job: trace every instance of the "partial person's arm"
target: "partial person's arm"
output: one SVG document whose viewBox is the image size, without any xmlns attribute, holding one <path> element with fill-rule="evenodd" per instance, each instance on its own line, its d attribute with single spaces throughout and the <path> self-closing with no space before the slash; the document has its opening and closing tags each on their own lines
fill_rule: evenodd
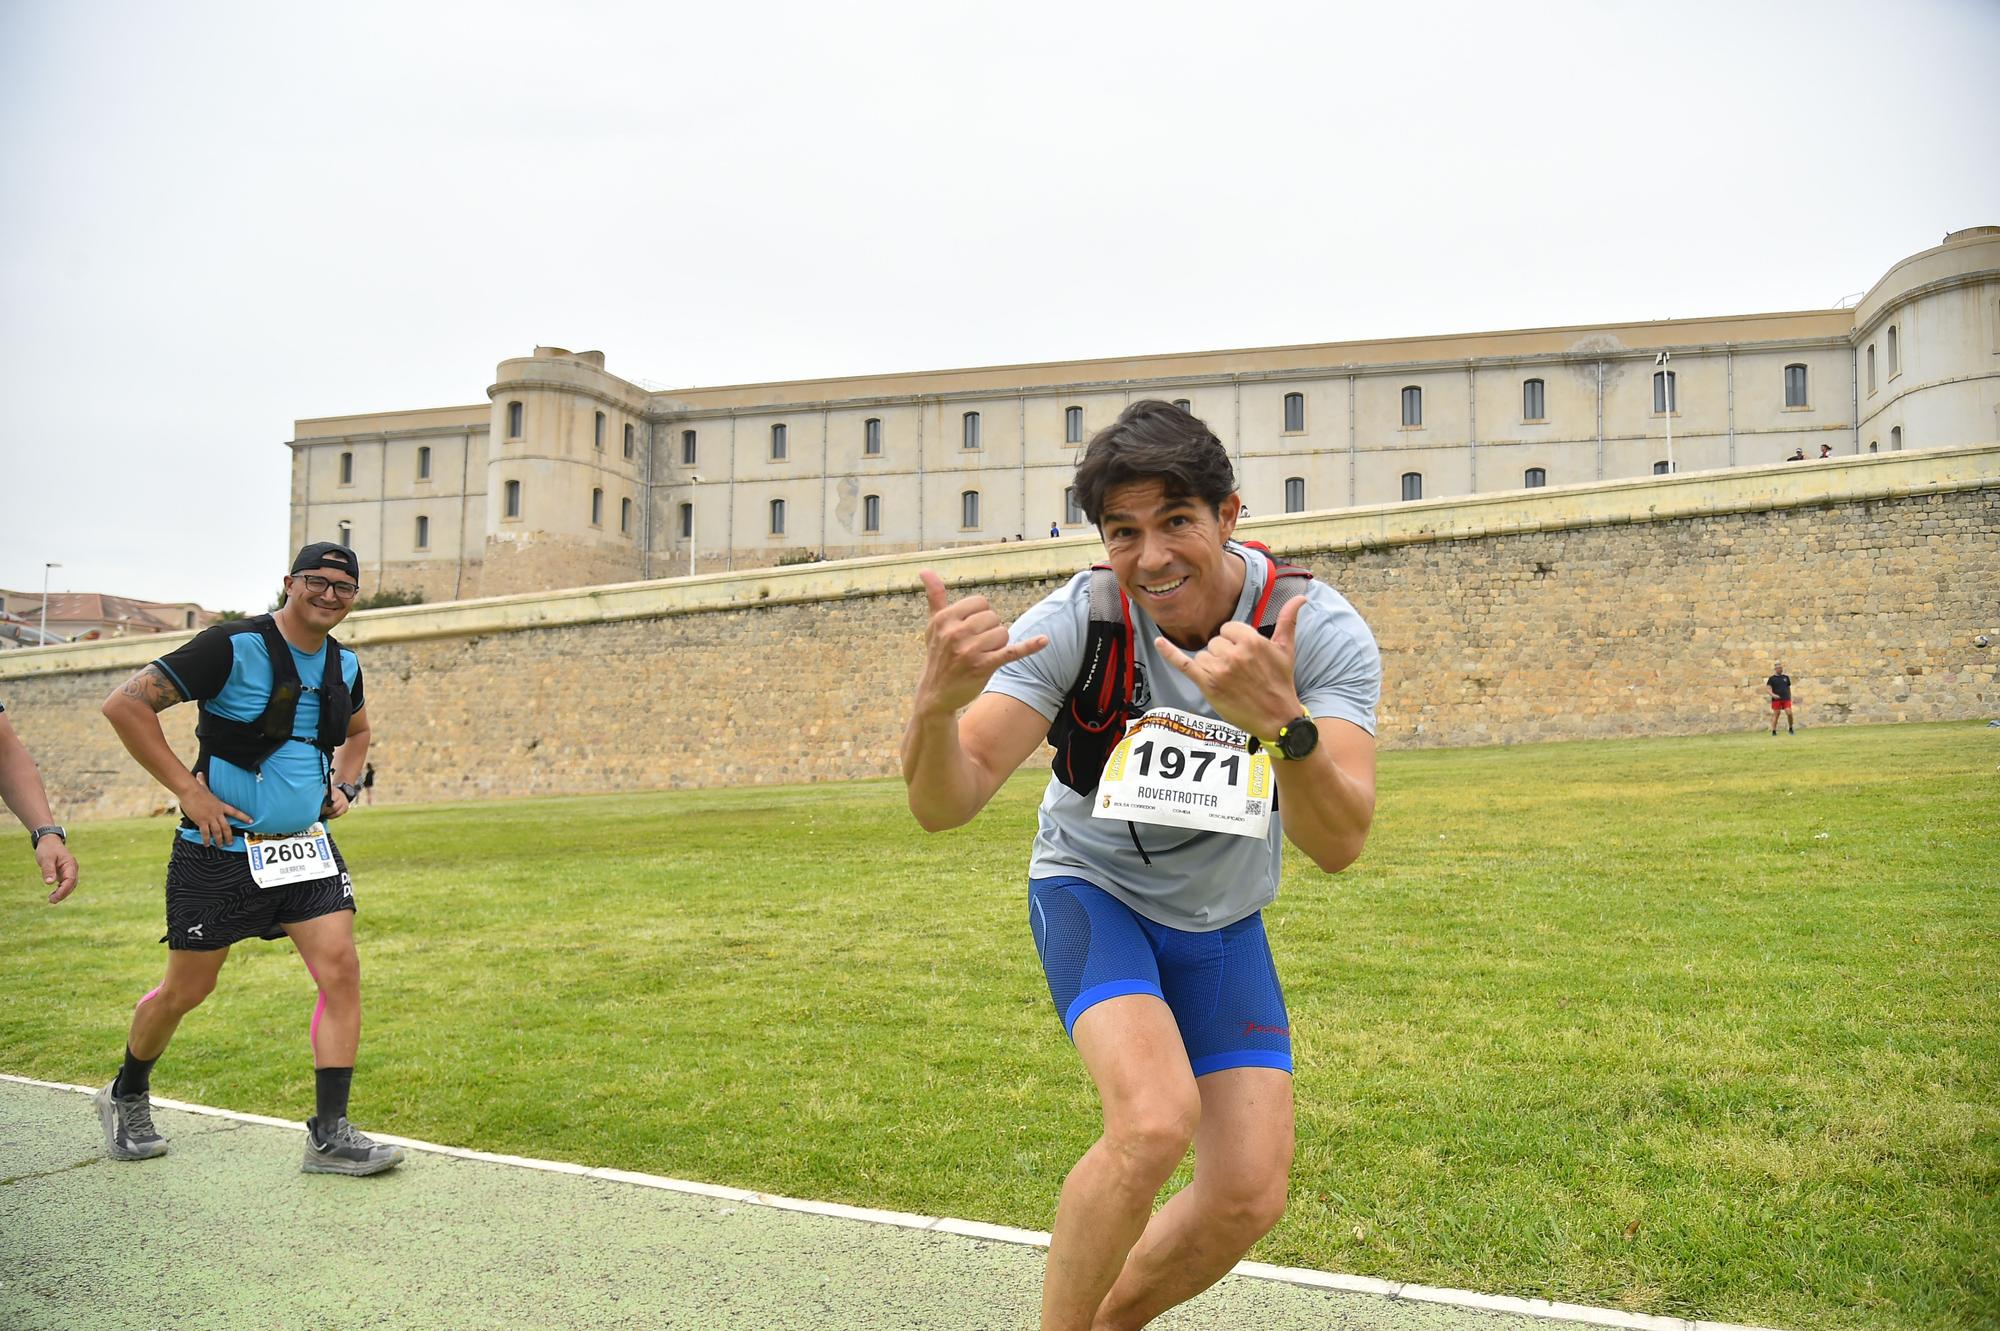
<svg viewBox="0 0 2000 1331">
<path fill-rule="evenodd" d="M 345 741 L 333 754 L 328 817 L 338 818 L 352 806 L 344 791 L 338 789 L 339 784 L 360 785 L 371 737 L 370 727 L 364 706 L 355 710 L 350 719 Z"/>
<path fill-rule="evenodd" d="M 156 664 L 148 664 L 109 696 L 100 710 L 136 762 L 175 797 L 182 812 L 200 832 L 204 844 L 231 845 L 236 834 L 229 817 L 248 823 L 252 817 L 215 797 L 204 782 L 179 760 L 164 734 L 157 714 L 183 701 L 180 690 Z"/>
<path fill-rule="evenodd" d="M 1008 629 L 980 595 L 949 604 L 941 578 L 929 569 L 920 572 L 930 605 L 925 658 L 900 753 L 910 809 L 925 831 L 942 831 L 968 822 L 1039 744 L 1049 725 L 1030 705 L 1003 694 L 982 694 L 986 682 L 1001 666 L 1042 650 L 1050 641 L 1044 634 L 1010 645 Z"/>
<path fill-rule="evenodd" d="M 29 831 L 55 824 L 48 798 L 37 767 L 4 714 L 0 712 L 0 798 Z M 65 837 L 52 834 L 42 837 L 34 852 L 46 885 L 53 887 L 48 899 L 51 904 L 58 903 L 72 892 L 78 882 L 78 866 Z"/>
<path fill-rule="evenodd" d="M 1375 801 L 1375 742 L 1371 735 L 1352 723 L 1330 718 L 1317 724 L 1321 742 L 1305 759 L 1290 762 L 1273 756 L 1272 765 L 1282 800 L 1284 829 L 1287 837 L 1327 873 L 1339 872 L 1360 857 L 1372 820 Z M 1306 711 L 1294 679 L 1297 619 L 1307 600 L 1302 596 L 1287 603 L 1269 640 L 1245 623 L 1231 621 L 1193 658 L 1162 636 L 1154 641 L 1165 659 L 1196 683 L 1221 719 L 1255 736 L 1270 737 Z"/>
</svg>

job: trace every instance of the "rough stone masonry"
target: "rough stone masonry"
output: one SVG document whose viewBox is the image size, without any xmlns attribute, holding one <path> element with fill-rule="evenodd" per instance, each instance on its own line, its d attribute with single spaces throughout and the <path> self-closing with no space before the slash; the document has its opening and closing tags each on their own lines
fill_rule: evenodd
<svg viewBox="0 0 2000 1331">
<path fill-rule="evenodd" d="M 2000 716 L 2000 445 L 1850 463 L 1830 472 L 1775 468 L 1259 521 L 1247 532 L 1341 589 L 1369 620 L 1383 649 L 1385 685 L 1378 730 L 1385 748 L 1744 730 L 1768 724 L 1760 682 L 1779 658 L 1793 677 L 1803 726 Z M 926 605 L 915 570 L 938 566 L 959 596 L 980 592 L 1010 618 L 1097 556 L 1095 542 L 1071 540 L 975 549 L 382 612 L 354 618 L 342 636 L 362 654 L 381 799 L 402 802 L 883 777 L 897 771 L 897 743 L 920 652 Z M 59 818 L 143 815 L 168 801 L 124 754 L 97 708 L 110 689 L 179 637 L 0 656 L 0 701 L 42 765 Z M 191 759 L 194 708 L 167 712 L 169 738 Z"/>
</svg>

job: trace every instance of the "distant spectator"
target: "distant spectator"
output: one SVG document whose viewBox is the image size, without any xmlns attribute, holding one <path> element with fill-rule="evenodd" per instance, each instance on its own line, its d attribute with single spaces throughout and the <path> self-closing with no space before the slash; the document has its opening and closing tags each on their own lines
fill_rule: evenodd
<svg viewBox="0 0 2000 1331">
<path fill-rule="evenodd" d="M 1783 662 L 1775 662 L 1773 668 L 1774 673 L 1764 682 L 1770 696 L 1771 734 L 1776 736 L 1778 716 L 1782 713 L 1785 718 L 1788 734 L 1795 734 L 1793 704 L 1791 694 L 1792 680 L 1784 671 Z"/>
<path fill-rule="evenodd" d="M 1820 447 L 1819 458 L 1822 460 L 1830 458 L 1833 452 L 1831 445 L 1823 443 Z"/>
<path fill-rule="evenodd" d="M 1791 456 L 1784 460 L 1791 461 L 1807 460 L 1801 445 Z"/>
<path fill-rule="evenodd" d="M 372 794 L 375 783 L 375 770 L 372 763 L 368 763 L 365 767 L 361 784 L 365 803 L 372 805 Z"/>
<path fill-rule="evenodd" d="M 1062 535 L 1059 523 L 1052 521 L 1049 534 L 1051 538 L 1058 538 Z"/>
</svg>

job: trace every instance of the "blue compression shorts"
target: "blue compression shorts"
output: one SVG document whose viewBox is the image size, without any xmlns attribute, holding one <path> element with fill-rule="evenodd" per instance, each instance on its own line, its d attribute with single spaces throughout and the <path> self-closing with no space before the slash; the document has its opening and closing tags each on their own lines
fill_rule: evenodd
<svg viewBox="0 0 2000 1331">
<path fill-rule="evenodd" d="M 1094 1004 L 1123 995 L 1148 994 L 1162 999 L 1173 1013 L 1195 1077 L 1234 1067 L 1267 1067 L 1293 1071 L 1288 1018 L 1260 912 L 1214 932 L 1189 932 L 1154 923 L 1084 879 L 1064 876 L 1030 880 L 1030 925 L 1055 1007 L 1071 1037 L 1077 1019 Z"/>
</svg>

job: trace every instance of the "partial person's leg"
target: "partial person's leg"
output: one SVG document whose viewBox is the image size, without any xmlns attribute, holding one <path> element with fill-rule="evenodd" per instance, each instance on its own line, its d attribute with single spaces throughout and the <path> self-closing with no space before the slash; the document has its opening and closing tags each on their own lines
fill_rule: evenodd
<svg viewBox="0 0 2000 1331">
<path fill-rule="evenodd" d="M 120 1160 L 143 1160 L 166 1154 L 169 1143 L 151 1122 L 150 1077 L 152 1066 L 164 1051 L 181 1019 L 210 993 L 229 949 L 225 947 L 208 951 L 170 950 L 166 978 L 138 1001 L 131 1021 L 123 1064 L 111 1083 L 94 1094 L 93 1102 L 105 1140 L 108 1156 Z"/>
<path fill-rule="evenodd" d="M 343 909 L 302 921 L 284 923 L 282 927 L 292 940 L 318 988 L 318 998 L 309 1029 L 315 1068 L 352 1068 L 356 1058 L 361 1021 L 359 960 L 353 932 L 354 912 Z"/>
<path fill-rule="evenodd" d="M 135 1007 L 128 1034 L 128 1055 L 149 1064 L 162 1056 L 181 1020 L 211 993 L 230 949 L 224 947 L 206 951 L 170 950 L 165 975 L 160 984 L 143 996 Z"/>
<path fill-rule="evenodd" d="M 1268 1067 L 1239 1067 L 1209 1074 L 1197 1080 L 1202 1110 L 1195 1140 L 1194 1179 L 1153 1216 L 1091 1324 L 1098 1331 L 1121 1331 L 1142 1327 L 1165 1310 L 1194 1297 L 1224 1276 L 1281 1217 L 1287 1201 L 1294 1142 L 1292 1079 L 1289 1073 Z"/>
<path fill-rule="evenodd" d="M 1095 1004 L 1077 1017 L 1071 1034 L 1103 1104 L 1104 1131 L 1065 1179 L 1052 1234 L 1044 1288 L 1043 1331 L 1087 1331 L 1124 1266 L 1132 1246 L 1147 1226 L 1157 1194 L 1184 1157 L 1201 1117 L 1201 1099 L 1172 1013 L 1160 997 L 1130 993 Z"/>
</svg>

